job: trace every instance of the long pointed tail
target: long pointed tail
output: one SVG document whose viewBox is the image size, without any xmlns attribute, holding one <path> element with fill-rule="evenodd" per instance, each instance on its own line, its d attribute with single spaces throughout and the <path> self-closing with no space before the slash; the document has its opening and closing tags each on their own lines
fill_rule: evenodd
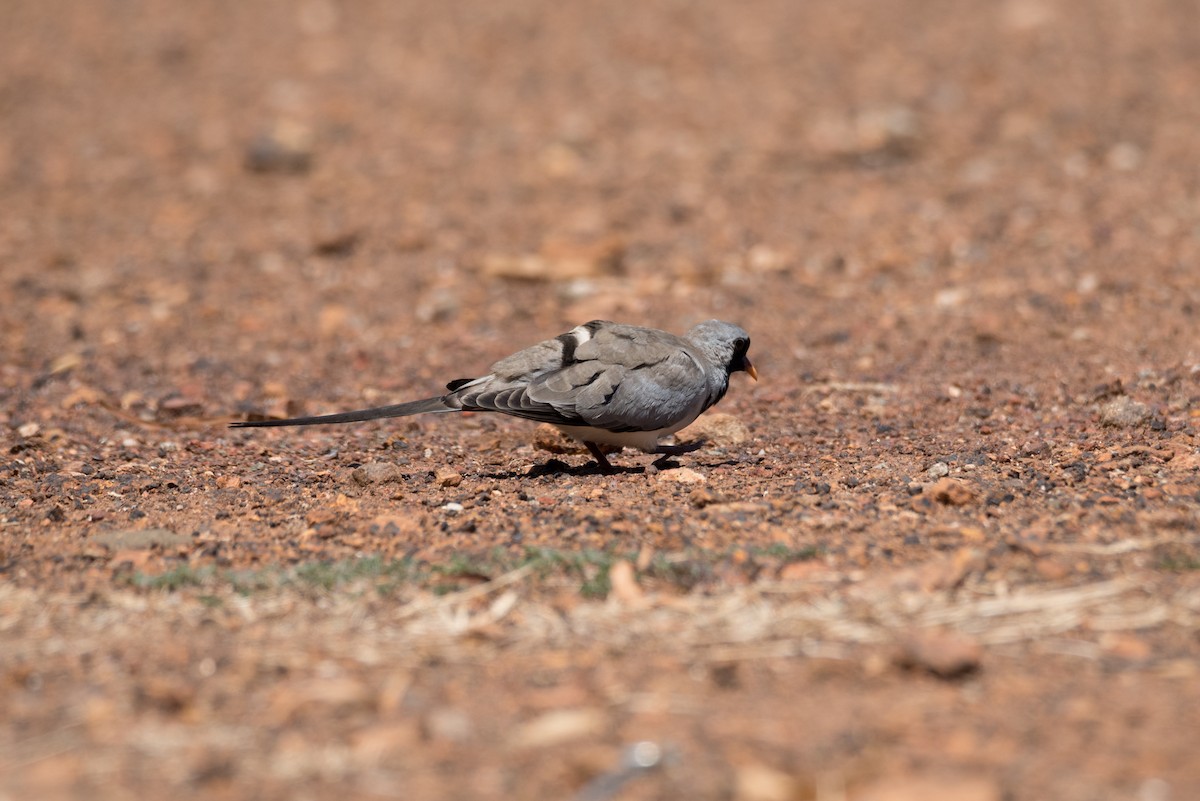
<svg viewBox="0 0 1200 801">
<path fill-rule="evenodd" d="M 441 396 L 405 403 L 326 415 L 272 420 L 234 422 L 229 425 L 234 428 L 297 426 L 324 424 L 338 424 L 407 416 L 425 413 L 460 411 L 458 407 L 448 405 Z"/>
</svg>

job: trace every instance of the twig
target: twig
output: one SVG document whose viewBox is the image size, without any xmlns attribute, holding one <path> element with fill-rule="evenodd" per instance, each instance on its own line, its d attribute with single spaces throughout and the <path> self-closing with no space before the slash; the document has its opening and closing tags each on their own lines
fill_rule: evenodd
<svg viewBox="0 0 1200 801">
<path fill-rule="evenodd" d="M 465 604 L 523 580 L 533 571 L 534 565 L 530 563 L 501 575 L 496 578 L 461 591 L 440 596 L 431 601 L 415 601 L 398 610 L 397 617 L 402 619 L 459 604 Z"/>
</svg>

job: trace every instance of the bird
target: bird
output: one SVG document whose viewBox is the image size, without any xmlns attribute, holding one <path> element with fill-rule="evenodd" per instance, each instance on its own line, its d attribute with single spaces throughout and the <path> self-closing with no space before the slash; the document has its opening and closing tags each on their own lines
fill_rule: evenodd
<svg viewBox="0 0 1200 801">
<path fill-rule="evenodd" d="M 660 445 L 659 440 L 684 428 L 725 396 L 733 373 L 744 371 L 757 382 L 759 374 L 747 355 L 751 338 L 741 326 L 715 319 L 700 323 L 681 336 L 656 329 L 596 319 L 495 362 L 486 375 L 449 381 L 445 394 L 410 402 L 318 416 L 232 422 L 231 427 L 240 428 L 340 424 L 429 413 L 496 412 L 553 425 L 569 437 L 583 443 L 604 473 L 615 471 L 601 446 L 633 447 L 665 459 L 699 449 L 704 441 L 680 445 Z"/>
</svg>

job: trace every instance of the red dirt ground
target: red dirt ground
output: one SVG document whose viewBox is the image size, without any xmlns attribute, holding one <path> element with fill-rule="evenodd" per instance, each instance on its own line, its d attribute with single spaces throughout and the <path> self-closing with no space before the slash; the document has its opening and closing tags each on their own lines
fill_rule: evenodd
<svg viewBox="0 0 1200 801">
<path fill-rule="evenodd" d="M 1196 338 L 1200 293 L 1200 28 L 1191 2 L 717 2 L 173 3 L 15 3 L 0 30 L 0 393 L 0 799 L 153 798 L 257 799 L 436 798 L 839 800 L 1187 799 L 1200 797 L 1200 533 L 1200 352 Z M 426 396 L 508 353 L 598 316 L 678 331 L 715 316 L 749 328 L 761 383 L 737 375 L 717 422 L 733 432 L 657 473 L 643 454 L 617 454 L 621 473 L 600 475 L 583 455 L 545 452 L 531 424 L 482 415 L 273 431 L 232 431 L 224 424 L 251 414 L 317 413 Z M 655 767 L 621 773 L 622 754 L 642 740 L 659 749 Z"/>
</svg>

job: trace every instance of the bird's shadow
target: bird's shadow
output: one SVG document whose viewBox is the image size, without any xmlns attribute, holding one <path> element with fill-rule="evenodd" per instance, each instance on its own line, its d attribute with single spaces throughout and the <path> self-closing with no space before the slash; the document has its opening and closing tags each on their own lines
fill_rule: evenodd
<svg viewBox="0 0 1200 801">
<path fill-rule="evenodd" d="M 640 465 L 634 466 L 613 465 L 610 469 L 606 469 L 594 461 L 590 461 L 580 465 L 572 465 L 556 458 L 551 458 L 544 462 L 535 464 L 523 473 L 511 471 L 503 477 L 519 477 L 530 478 L 564 476 L 574 476 L 578 477 L 593 476 L 610 476 L 633 473 L 645 473 L 645 467 Z"/>
<path fill-rule="evenodd" d="M 646 474 L 648 465 L 613 465 L 611 470 L 605 470 L 593 460 L 581 465 L 572 465 L 554 457 L 544 462 L 534 465 L 525 471 L 510 471 L 481 474 L 481 477 L 492 479 L 532 478 L 565 476 L 584 477 L 594 476 L 605 477 L 626 474 Z M 660 458 L 650 464 L 658 471 L 677 469 L 684 465 L 673 458 Z M 711 466 L 734 464 L 734 459 L 715 463 Z"/>
</svg>

